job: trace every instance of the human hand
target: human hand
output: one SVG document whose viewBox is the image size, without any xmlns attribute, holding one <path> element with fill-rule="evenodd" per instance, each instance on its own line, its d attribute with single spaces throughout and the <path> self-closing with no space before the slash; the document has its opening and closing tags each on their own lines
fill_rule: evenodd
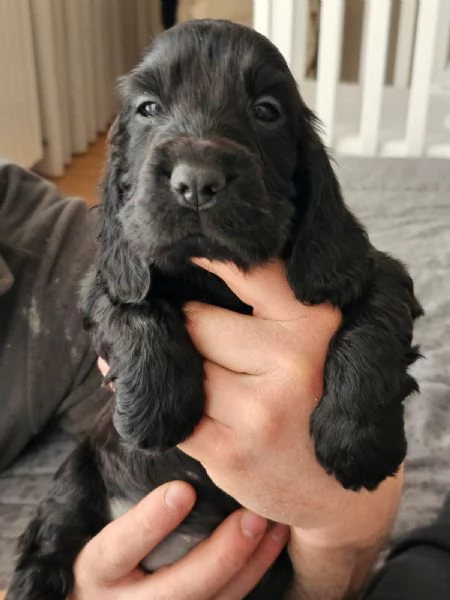
<svg viewBox="0 0 450 600">
<path fill-rule="evenodd" d="M 183 482 L 173 482 L 156 489 L 126 514 L 109 524 L 83 548 L 75 563 L 74 570 L 75 585 L 69 600 L 130 600 L 162 599 L 167 600 L 240 600 L 250 592 L 275 560 L 288 540 L 288 528 L 279 524 L 268 530 L 265 519 L 244 510 L 239 510 L 227 518 L 212 535 L 179 561 L 152 574 L 145 573 L 138 567 L 141 560 L 163 540 L 188 515 L 195 501 L 195 493 L 192 487 Z"/>
<path fill-rule="evenodd" d="M 195 347 L 205 359 L 205 384 L 206 398 L 205 415 L 191 438 L 179 445 L 182 450 L 202 463 L 215 483 L 246 507 L 275 521 L 287 523 L 323 544 L 363 543 L 362 536 L 369 540 L 379 535 L 394 511 L 401 486 L 398 479 L 385 481 L 375 493 L 345 491 L 334 478 L 327 475 L 317 461 L 309 431 L 310 416 L 323 393 L 324 366 L 330 341 L 342 321 L 340 312 L 328 305 L 306 306 L 297 301 L 286 279 L 283 264 L 276 262 L 257 267 L 245 275 L 233 265 L 197 259 L 196 264 L 220 276 L 240 299 L 254 308 L 253 316 L 240 315 L 217 307 L 199 303 L 191 303 L 186 306 L 187 326 Z"/>
</svg>

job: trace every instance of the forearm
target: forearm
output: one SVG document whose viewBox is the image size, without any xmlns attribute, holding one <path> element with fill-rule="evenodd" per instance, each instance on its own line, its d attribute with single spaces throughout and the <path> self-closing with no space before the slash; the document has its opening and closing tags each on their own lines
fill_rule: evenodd
<svg viewBox="0 0 450 600">
<path fill-rule="evenodd" d="M 396 514 L 402 490 L 403 476 L 402 471 L 396 478 L 385 481 L 376 492 L 370 493 L 364 492 L 350 496 L 348 510 L 327 527 L 317 531 L 300 528 L 292 528 L 289 549 L 295 575 L 290 600 L 344 600 L 356 598 L 368 580 L 378 556 L 387 539 Z"/>
</svg>

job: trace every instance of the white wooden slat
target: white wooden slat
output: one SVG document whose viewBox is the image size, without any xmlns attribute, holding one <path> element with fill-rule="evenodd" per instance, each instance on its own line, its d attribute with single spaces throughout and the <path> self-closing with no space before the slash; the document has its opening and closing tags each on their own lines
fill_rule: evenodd
<svg viewBox="0 0 450 600">
<path fill-rule="evenodd" d="M 253 0 L 253 28 L 260 33 L 271 39 L 272 30 L 271 26 L 272 12 L 272 0 Z"/>
<path fill-rule="evenodd" d="M 65 165 L 64 160 L 64 133 L 59 95 L 56 36 L 55 35 L 51 0 L 32 0 L 30 4 L 34 36 L 34 53 L 37 71 L 37 76 L 40 104 L 40 110 L 44 149 L 44 157 L 36 167 L 39 172 L 48 176 L 58 177 L 63 174 Z"/>
<path fill-rule="evenodd" d="M 433 71 L 433 61 L 435 53 L 435 42 L 439 16 L 439 0 L 420 0 L 419 9 L 415 51 L 406 129 L 406 152 L 408 156 L 421 156 L 424 151 L 428 110 L 430 97 L 430 89 Z"/>
<path fill-rule="evenodd" d="M 296 0 L 294 8 L 294 16 L 293 21 L 294 25 L 293 44 L 292 70 L 295 78 L 300 84 L 306 76 L 308 47 L 309 13 L 309 0 Z"/>
<path fill-rule="evenodd" d="M 414 47 L 414 38 L 417 9 L 417 0 L 401 0 L 400 9 L 398 36 L 397 40 L 393 82 L 396 87 L 405 88 L 409 85 L 411 66 Z"/>
<path fill-rule="evenodd" d="M 435 60 L 434 79 L 438 81 L 442 78 L 449 63 L 450 59 L 450 0 L 440 0 L 440 11 L 438 24 L 438 28 L 436 36 L 436 51 Z"/>
<path fill-rule="evenodd" d="M 429 146 L 426 151 L 426 156 L 436 158 L 443 158 L 450 159 L 450 143 L 446 144 L 434 144 Z"/>
<path fill-rule="evenodd" d="M 294 34 L 294 15 L 295 5 L 294 0 L 277 0 L 272 3 L 271 15 L 272 23 L 271 40 L 280 51 L 290 68 L 292 67 L 293 59 L 293 50 L 294 46 L 293 42 Z"/>
<path fill-rule="evenodd" d="M 369 19 L 370 13 L 369 6 L 369 0 L 364 0 L 363 9 L 362 29 L 361 34 L 361 42 L 359 60 L 359 81 L 362 86 L 364 86 L 365 80 L 364 80 L 366 73 L 365 67 L 367 58 L 367 41 L 369 25 Z"/>
<path fill-rule="evenodd" d="M 341 65 L 342 45 L 343 25 L 345 4 L 344 0 L 322 0 L 320 16 L 320 27 L 318 61 L 316 108 L 316 112 L 324 127 L 324 140 L 327 145 L 332 145 L 334 129 L 333 131 L 337 86 Z"/>
<path fill-rule="evenodd" d="M 377 152 L 378 148 L 379 132 L 386 64 L 391 6 L 391 0 L 366 0 L 366 10 L 368 10 L 366 52 L 364 70 L 366 74 L 363 78 L 362 102 L 360 131 L 361 151 L 362 155 L 374 156 Z"/>
</svg>

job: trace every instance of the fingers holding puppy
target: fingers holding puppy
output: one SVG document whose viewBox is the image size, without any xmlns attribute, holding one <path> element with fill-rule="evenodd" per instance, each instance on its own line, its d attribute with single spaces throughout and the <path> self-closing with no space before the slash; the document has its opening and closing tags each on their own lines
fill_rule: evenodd
<svg viewBox="0 0 450 600">
<path fill-rule="evenodd" d="M 102 600 L 107 598 L 145 600 L 149 598 L 169 600 L 240 600 L 253 589 L 276 559 L 287 542 L 289 531 L 287 527 L 278 524 L 269 529 L 266 519 L 243 509 L 232 514 L 216 529 L 212 535 L 179 561 L 152 574 L 146 574 L 139 567 L 139 563 L 172 531 L 183 521 L 194 504 L 195 496 L 194 490 L 185 482 L 171 482 L 155 490 L 126 514 L 108 525 L 86 545 L 77 558 L 74 568 L 75 586 L 69 600 Z"/>
</svg>

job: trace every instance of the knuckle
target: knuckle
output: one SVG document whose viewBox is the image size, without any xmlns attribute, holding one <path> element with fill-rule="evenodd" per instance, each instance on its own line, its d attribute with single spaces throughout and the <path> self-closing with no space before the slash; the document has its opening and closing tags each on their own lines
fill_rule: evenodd
<svg viewBox="0 0 450 600">
<path fill-rule="evenodd" d="M 121 551 L 115 547 L 115 545 L 108 542 L 109 538 L 107 531 L 111 526 L 111 522 L 103 529 L 102 534 L 104 535 L 99 535 L 96 540 L 95 553 L 95 557 L 93 552 L 92 561 L 82 561 L 86 564 L 84 568 L 88 579 L 92 581 L 92 573 L 95 573 L 94 567 L 88 565 L 103 564 L 103 570 L 107 569 L 109 573 L 113 574 L 121 568 L 121 561 L 117 551 Z"/>
<path fill-rule="evenodd" d="M 236 550 L 238 549 L 228 546 L 220 552 L 218 552 L 215 558 L 215 567 L 218 573 L 222 572 L 233 573 L 240 571 L 245 561 L 245 558 L 242 553 Z"/>
<path fill-rule="evenodd" d="M 263 575 L 269 568 L 275 560 L 276 556 L 273 552 L 271 553 L 266 551 L 264 552 L 256 552 L 252 557 L 250 561 L 249 568 L 253 573 L 259 577 Z"/>
</svg>

